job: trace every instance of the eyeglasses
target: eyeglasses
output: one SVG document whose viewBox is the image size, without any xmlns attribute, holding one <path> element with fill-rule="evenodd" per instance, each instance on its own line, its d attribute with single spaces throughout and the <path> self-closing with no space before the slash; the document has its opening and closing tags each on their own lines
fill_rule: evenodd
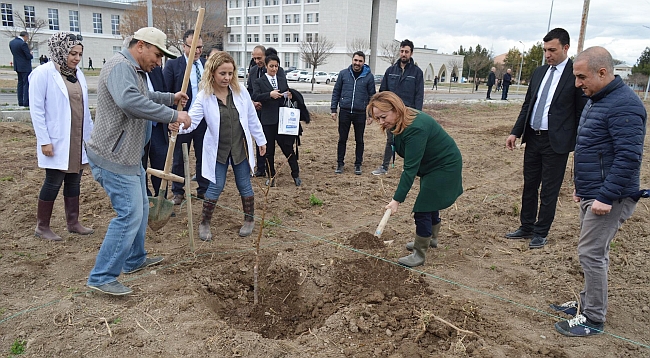
<svg viewBox="0 0 650 358">
<path fill-rule="evenodd" d="M 197 45 L 196 50 L 202 50 L 203 48 L 203 46 L 198 46 Z M 189 45 L 185 43 L 184 44 L 184 45 L 191 48 L 191 44 Z"/>
</svg>

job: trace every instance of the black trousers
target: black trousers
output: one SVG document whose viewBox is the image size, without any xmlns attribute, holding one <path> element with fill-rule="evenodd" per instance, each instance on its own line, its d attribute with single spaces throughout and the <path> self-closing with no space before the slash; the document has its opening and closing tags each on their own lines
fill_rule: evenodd
<svg viewBox="0 0 650 358">
<path fill-rule="evenodd" d="M 488 85 L 487 96 L 486 94 L 486 99 L 491 99 L 490 95 L 491 97 L 491 94 L 493 85 L 492 87 L 492 85 Z"/>
<path fill-rule="evenodd" d="M 275 148 L 276 141 L 285 157 L 289 159 L 287 160 L 291 170 L 292 179 L 299 177 L 299 169 L 297 153 L 294 150 L 294 145 L 297 140 L 297 136 L 286 135 L 278 134 L 278 124 L 272 125 L 263 125 L 263 131 L 267 140 L 267 145 L 265 159 L 267 162 L 267 172 L 271 177 L 275 176 L 276 172 L 274 164 Z"/>
<path fill-rule="evenodd" d="M 563 180 L 568 159 L 568 153 L 558 154 L 551 148 L 548 136 L 548 131 L 543 131 L 538 135 L 528 127 L 525 134 L 526 138 L 526 145 L 524 157 L 524 186 L 522 196 L 522 205 L 520 217 L 522 230 L 544 237 L 547 236 L 554 218 L 556 210 L 556 205 Z M 541 183 L 541 193 L 539 190 Z"/>
<path fill-rule="evenodd" d="M 337 161 L 338 165 L 344 165 L 344 161 L 346 152 L 346 146 L 349 134 L 350 128 L 352 125 L 354 127 L 354 131 L 356 147 L 355 152 L 355 166 L 359 166 L 362 165 L 364 148 L 364 134 L 366 123 L 366 117 L 365 113 L 350 113 L 349 110 L 344 110 L 342 108 L 339 114 L 338 129 L 339 135 L 337 151 Z"/>
<path fill-rule="evenodd" d="M 506 100 L 508 95 L 508 92 L 510 85 L 503 85 L 502 88 L 502 100 Z"/>
<path fill-rule="evenodd" d="M 209 184 L 209 180 L 205 179 L 202 175 L 202 152 L 204 136 L 207 129 L 207 125 L 205 120 L 202 120 L 195 130 L 190 133 L 178 135 L 174 151 L 174 156 L 172 168 L 172 173 L 185 178 L 182 149 L 182 143 L 188 143 L 188 147 L 193 143 L 196 160 L 196 178 L 198 185 L 197 194 L 205 194 Z M 172 187 L 172 193 L 181 195 L 185 193 L 184 188 L 184 183 L 173 182 Z"/>
<path fill-rule="evenodd" d="M 80 183 L 83 172 L 81 169 L 78 173 L 66 173 L 60 170 L 54 169 L 46 169 L 45 172 L 46 173 L 44 182 L 39 195 L 39 199 L 43 201 L 55 201 L 62 184 L 64 187 L 63 193 L 64 197 L 78 197 L 80 194 Z"/>
<path fill-rule="evenodd" d="M 163 170 L 166 158 L 168 147 L 167 137 L 168 135 L 161 123 L 158 123 L 154 126 L 152 126 L 152 132 L 150 142 L 145 146 L 142 160 L 143 168 L 152 167 L 150 168 Z M 154 190 L 154 196 L 158 197 L 162 179 L 152 175 L 151 178 L 151 183 Z M 148 183 L 147 184 L 147 195 L 152 196 Z"/>
</svg>

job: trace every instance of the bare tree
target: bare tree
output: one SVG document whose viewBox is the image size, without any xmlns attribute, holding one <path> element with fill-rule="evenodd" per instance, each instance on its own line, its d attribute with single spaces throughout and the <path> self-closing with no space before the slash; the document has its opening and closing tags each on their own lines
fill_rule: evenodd
<svg viewBox="0 0 650 358">
<path fill-rule="evenodd" d="M 469 69 L 468 78 L 471 77 L 471 72 L 473 68 L 474 71 L 474 84 L 477 80 L 476 76 L 477 72 L 489 65 L 491 61 L 490 58 L 480 53 L 475 53 L 465 57 L 465 61 L 468 63 Z M 472 86 L 472 92 L 474 92 L 475 86 Z"/>
<path fill-rule="evenodd" d="M 206 45 L 221 44 L 226 23 L 225 2 L 219 2 L 207 0 L 194 0 L 190 1 L 180 0 L 153 0 L 153 26 L 162 30 L 167 36 L 167 46 L 176 48 L 179 53 L 183 52 L 182 44 L 184 32 L 192 27 L 196 20 L 196 10 L 200 7 L 206 8 L 206 14 L 202 26 L 201 37 Z M 147 26 L 147 11 L 146 2 L 133 3 L 132 8 L 125 11 L 124 18 L 120 25 L 120 30 L 123 36 L 129 36 L 139 29 Z"/>
<path fill-rule="evenodd" d="M 379 57 L 385 61 L 392 65 L 400 58 L 400 42 L 394 40 L 388 43 L 382 43 L 380 46 L 380 53 Z"/>
<path fill-rule="evenodd" d="M 14 38 L 19 36 L 20 32 L 25 31 L 28 33 L 28 38 L 27 42 L 30 49 L 33 49 L 35 41 L 34 38 L 41 30 L 47 26 L 47 21 L 39 18 L 34 18 L 33 21 L 27 21 L 27 19 L 17 11 L 13 11 L 13 22 L 14 26 L 2 30 L 2 33 L 9 37 Z"/>
<path fill-rule="evenodd" d="M 325 37 L 321 35 L 320 37 L 316 37 L 311 41 L 302 41 L 299 46 L 301 59 L 306 63 L 310 65 L 312 69 L 312 86 L 311 90 L 313 91 L 315 81 L 314 78 L 314 74 L 317 67 L 326 63 L 328 57 L 331 55 L 334 44 Z"/>
<path fill-rule="evenodd" d="M 449 82 L 449 92 L 451 92 L 451 86 L 453 74 L 456 73 L 457 75 L 457 71 L 463 67 L 463 60 L 456 58 L 451 58 L 447 63 L 448 68 L 447 71 L 447 78 Z"/>
<path fill-rule="evenodd" d="M 364 54 L 368 53 L 370 48 L 370 44 L 369 40 L 361 38 L 355 38 L 347 44 L 347 53 L 352 57 L 355 52 L 360 51 L 364 53 Z"/>
</svg>

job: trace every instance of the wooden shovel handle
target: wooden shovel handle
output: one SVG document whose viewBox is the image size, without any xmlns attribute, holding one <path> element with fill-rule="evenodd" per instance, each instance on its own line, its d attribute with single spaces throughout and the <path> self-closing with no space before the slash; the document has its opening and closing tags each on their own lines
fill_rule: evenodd
<svg viewBox="0 0 650 358">
<path fill-rule="evenodd" d="M 392 212 L 391 209 L 386 209 L 386 210 L 378 226 L 377 227 L 374 235 L 379 238 L 383 232 L 385 226 Z"/>
</svg>

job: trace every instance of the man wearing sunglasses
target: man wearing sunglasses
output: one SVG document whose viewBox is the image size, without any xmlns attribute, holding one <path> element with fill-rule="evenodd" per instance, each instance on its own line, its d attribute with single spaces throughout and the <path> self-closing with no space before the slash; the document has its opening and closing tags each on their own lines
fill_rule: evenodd
<svg viewBox="0 0 650 358">
<path fill-rule="evenodd" d="M 199 83 L 203 74 L 205 61 L 201 56 L 203 49 L 203 40 L 199 37 L 196 49 L 194 54 L 190 54 L 191 46 L 194 35 L 194 30 L 187 30 L 183 36 L 183 48 L 184 54 L 176 59 L 167 61 L 163 71 L 165 87 L 168 92 L 174 93 L 181 90 L 183 80 L 187 64 L 190 58 L 193 63 L 187 93 L 189 99 L 183 110 L 188 111 L 199 91 Z M 197 197 L 202 199 L 208 187 L 209 181 L 202 176 L 201 166 L 203 141 L 207 126 L 203 119 L 198 127 L 193 132 L 186 134 L 179 134 L 177 137 L 172 168 L 172 173 L 185 178 L 182 150 L 182 144 L 187 143 L 188 147 L 193 143 L 196 160 L 196 179 L 198 184 Z M 172 183 L 173 200 L 175 205 L 180 205 L 185 198 L 184 183 Z"/>
</svg>

